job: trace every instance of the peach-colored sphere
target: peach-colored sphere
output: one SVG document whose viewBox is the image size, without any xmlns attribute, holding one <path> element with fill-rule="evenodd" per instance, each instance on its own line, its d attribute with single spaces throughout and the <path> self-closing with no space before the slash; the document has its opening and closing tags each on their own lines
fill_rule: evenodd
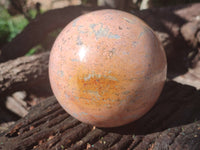
<svg viewBox="0 0 200 150">
<path fill-rule="evenodd" d="M 81 121 L 87 123 L 100 127 L 111 127 L 120 126 L 136 120 L 141 117 L 151 109 L 157 100 L 162 90 L 166 77 L 166 57 L 163 49 L 152 29 L 141 20 L 133 15 L 122 11 L 106 9 L 92 12 L 81 16 L 74 20 L 66 26 L 57 38 L 53 46 L 50 57 L 49 68 L 49 74 L 52 90 L 62 107 L 71 115 Z"/>
</svg>

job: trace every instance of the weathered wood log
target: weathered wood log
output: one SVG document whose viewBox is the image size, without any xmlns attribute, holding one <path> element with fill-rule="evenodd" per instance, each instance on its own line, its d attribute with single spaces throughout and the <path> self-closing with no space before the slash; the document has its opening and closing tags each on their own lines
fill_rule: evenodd
<svg viewBox="0 0 200 150">
<path fill-rule="evenodd" d="M 6 92 L 11 92 L 17 90 L 27 89 L 27 88 L 38 84 L 39 83 L 47 83 L 48 81 L 48 64 L 49 52 L 45 52 L 37 55 L 21 57 L 15 60 L 11 60 L 0 64 L 0 95 L 2 96 L 9 93 Z"/>
<path fill-rule="evenodd" d="M 25 118 L 23 118 L 13 125 L 8 131 L 1 135 L 0 140 L 0 148 L 9 150 L 22 149 L 72 149 L 70 150 L 87 149 L 133 149 L 137 150 L 146 149 L 151 149 L 155 150 L 157 149 L 196 150 L 200 150 L 200 100 L 200 91 L 198 91 L 193 87 L 180 84 L 172 81 L 168 81 L 165 86 L 163 91 L 158 101 L 151 111 L 137 121 L 121 127 L 113 128 L 97 128 L 80 122 L 72 117 L 63 110 L 54 97 L 49 98 L 33 108 Z"/>
<path fill-rule="evenodd" d="M 35 19 L 11 42 L 4 46 L 1 50 L 0 61 L 5 61 L 16 58 L 25 54 L 34 46 L 41 43 L 50 32 L 58 28 L 63 28 L 67 24 L 73 19 L 86 12 L 90 12 L 90 11 L 104 8 L 100 7 L 96 7 L 91 8 L 82 6 L 71 6 L 61 9 L 51 10 L 47 12 L 42 15 L 40 15 Z M 166 8 L 162 8 L 146 10 L 138 12 L 136 10 L 134 13 L 142 18 L 156 31 L 168 34 L 168 40 L 172 38 L 172 43 L 176 45 L 177 43 L 184 43 L 184 39 L 180 38 L 181 36 L 179 31 L 182 25 L 189 21 L 193 21 L 197 19 L 200 13 L 199 6 L 200 8 L 200 3 L 195 3 L 197 4 L 192 4 L 172 7 Z M 178 52 L 183 51 L 184 52 L 185 45 L 183 44 L 181 48 L 179 44 L 179 46 L 171 48 L 176 51 L 179 50 Z M 173 56 L 176 57 L 177 55 Z"/>
</svg>

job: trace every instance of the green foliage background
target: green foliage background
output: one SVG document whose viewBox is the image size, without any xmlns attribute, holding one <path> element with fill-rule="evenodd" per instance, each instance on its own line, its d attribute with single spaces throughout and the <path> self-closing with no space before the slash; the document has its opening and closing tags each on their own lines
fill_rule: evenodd
<svg viewBox="0 0 200 150">
<path fill-rule="evenodd" d="M 0 6 L 0 44 L 4 44 L 3 43 L 11 41 L 17 34 L 21 32 L 28 23 L 28 20 L 24 17 L 22 16 L 24 15 L 18 15 L 13 17 L 9 14 L 7 10 Z"/>
</svg>

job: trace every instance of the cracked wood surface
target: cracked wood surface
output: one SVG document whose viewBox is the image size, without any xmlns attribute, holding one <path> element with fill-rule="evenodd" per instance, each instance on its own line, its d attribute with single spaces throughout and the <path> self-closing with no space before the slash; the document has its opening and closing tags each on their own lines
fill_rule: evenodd
<svg viewBox="0 0 200 150">
<path fill-rule="evenodd" d="M 180 150 L 184 149 L 189 150 L 199 150 L 200 148 L 200 102 L 200 91 L 191 86 L 183 85 L 173 81 L 168 81 L 165 86 L 163 91 L 158 101 L 151 111 L 135 122 L 121 127 L 113 128 L 99 128 L 79 122 L 63 110 L 54 97 L 51 97 L 42 102 L 31 110 L 28 115 L 17 122 L 6 132 L 0 136 L 0 148 L 3 149 L 67 149 L 73 150 L 84 149 L 132 149 L 136 150 L 147 149 L 151 150 L 166 149 L 175 149 Z"/>
</svg>

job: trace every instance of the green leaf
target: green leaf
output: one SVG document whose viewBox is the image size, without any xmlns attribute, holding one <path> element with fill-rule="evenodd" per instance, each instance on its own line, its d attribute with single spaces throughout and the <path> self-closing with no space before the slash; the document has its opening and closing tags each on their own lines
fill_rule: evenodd
<svg viewBox="0 0 200 150">
<path fill-rule="evenodd" d="M 61 145 L 61 149 L 64 149 L 64 147 L 65 146 Z"/>
<path fill-rule="evenodd" d="M 30 56 L 34 54 L 37 50 L 34 48 L 32 48 L 32 50 L 31 48 L 27 54 L 24 55 L 29 56 Z"/>
</svg>

